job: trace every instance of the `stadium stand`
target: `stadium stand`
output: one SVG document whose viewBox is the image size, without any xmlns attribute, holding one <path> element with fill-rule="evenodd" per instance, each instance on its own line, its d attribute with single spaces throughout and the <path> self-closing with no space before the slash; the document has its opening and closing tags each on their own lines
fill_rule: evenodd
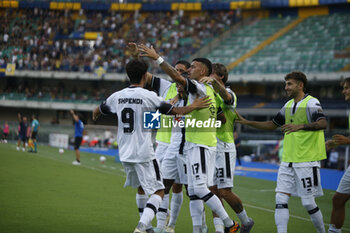
<svg viewBox="0 0 350 233">
<path fill-rule="evenodd" d="M 15 63 L 18 70 L 64 71 L 91 72 L 100 67 L 107 72 L 122 73 L 127 59 L 126 43 L 133 41 L 152 43 L 158 50 L 167 55 L 168 59 L 173 63 L 179 59 L 194 53 L 215 37 L 229 28 L 236 21 L 233 12 L 204 12 L 193 16 L 179 12 L 135 13 L 112 13 L 100 11 L 77 12 L 61 11 L 56 11 L 45 9 L 22 9 L 18 11 L 8 9 L 3 13 L 6 17 L 1 17 L 0 23 L 7 26 L 0 29 L 0 36 L 3 40 L 0 56 L 0 65 L 4 63 Z"/>
<path fill-rule="evenodd" d="M 334 14 L 327 16 L 311 16 L 303 22 L 273 43 L 269 45 L 259 52 L 246 60 L 231 71 L 232 74 L 247 73 L 285 73 L 291 70 L 302 70 L 306 72 L 333 72 L 340 71 L 346 64 L 350 63 L 350 58 L 335 58 L 335 52 L 343 50 L 350 46 L 350 24 L 349 26 L 350 16 L 347 14 Z M 264 20 L 260 22 L 269 26 L 270 22 Z"/>
<path fill-rule="evenodd" d="M 227 65 L 234 61 L 248 51 L 254 48 L 260 43 L 265 40 L 278 30 L 287 25 L 292 19 L 288 17 L 283 19 L 273 18 L 262 19 L 258 21 L 256 21 L 251 25 L 249 25 L 234 33 L 219 46 L 206 56 L 214 62 L 219 62 L 223 63 Z M 243 71 L 242 69 L 241 73 L 248 73 Z"/>
</svg>

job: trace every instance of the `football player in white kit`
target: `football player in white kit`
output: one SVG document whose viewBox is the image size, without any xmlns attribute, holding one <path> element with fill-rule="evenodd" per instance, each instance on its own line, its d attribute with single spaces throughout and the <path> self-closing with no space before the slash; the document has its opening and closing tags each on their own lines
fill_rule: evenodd
<svg viewBox="0 0 350 233">
<path fill-rule="evenodd" d="M 348 166 L 344 175 L 343 176 L 333 197 L 333 207 L 331 217 L 331 221 L 328 233 L 340 233 L 345 219 L 345 207 L 346 203 L 350 198 L 350 166 Z M 339 145 L 350 145 L 350 138 L 342 135 L 334 135 L 331 140 L 326 142 L 327 149 L 332 149 Z M 350 76 L 342 82 L 343 89 L 342 93 L 344 94 L 346 101 L 350 101 Z M 349 115 L 349 130 L 350 128 L 350 113 Z"/>
<path fill-rule="evenodd" d="M 102 114 L 116 114 L 118 118 L 118 129 L 117 140 L 119 147 L 119 156 L 127 176 L 126 181 L 124 186 L 131 186 L 137 188 L 139 193 L 145 193 L 150 196 L 146 204 L 139 222 L 134 233 L 146 233 L 150 226 L 150 224 L 156 213 L 162 200 L 164 193 L 164 187 L 158 162 L 155 158 L 151 136 L 151 131 L 144 128 L 144 111 L 156 112 L 152 114 L 155 119 L 160 116 L 159 112 L 166 114 L 183 115 L 188 113 L 195 109 L 200 109 L 208 106 L 208 100 L 204 98 L 198 99 L 191 105 L 181 108 L 175 107 L 170 104 L 164 102 L 163 98 L 159 97 L 153 92 L 143 88 L 145 84 L 146 80 L 148 65 L 142 60 L 135 59 L 127 63 L 126 69 L 131 85 L 123 90 L 114 93 L 110 96 L 100 106 L 95 108 L 93 112 L 93 120 L 95 120 Z"/>
<path fill-rule="evenodd" d="M 211 190 L 217 195 L 226 201 L 235 212 L 241 221 L 241 233 L 249 233 L 254 225 L 254 221 L 248 217 L 240 199 L 236 194 L 232 192 L 236 160 L 236 151 L 233 132 L 234 128 L 234 122 L 236 118 L 235 110 L 237 103 L 237 99 L 235 94 L 229 87 L 225 87 L 228 77 L 228 73 L 226 68 L 223 64 L 217 63 L 212 64 L 213 71 L 210 77 L 205 77 L 200 80 L 201 82 L 211 84 L 216 92 L 217 92 L 222 99 L 220 107 L 225 115 L 226 123 L 217 129 L 216 136 L 217 134 L 217 145 L 216 162 L 215 186 Z M 221 219 L 219 218 L 213 212 L 214 218 L 214 225 L 217 233 L 222 233 L 224 230 L 224 226 Z"/>
<path fill-rule="evenodd" d="M 203 200 L 223 221 L 225 228 L 225 233 L 234 233 L 239 231 L 239 224 L 233 221 L 229 216 L 222 205 L 218 197 L 213 194 L 208 188 L 213 185 L 216 144 L 216 132 L 213 127 L 209 128 L 195 127 L 186 131 L 186 144 L 188 156 L 188 160 L 187 165 L 189 166 L 188 179 L 188 191 L 190 198 L 190 208 L 193 225 L 193 233 L 198 233 L 202 231 Z M 145 56 L 155 60 L 166 73 L 177 83 L 183 86 L 189 94 L 189 104 L 198 96 L 208 95 L 215 100 L 215 93 L 211 86 L 199 82 L 200 78 L 210 75 L 212 70 L 211 63 L 207 58 L 197 58 L 192 61 L 191 66 L 189 70 L 190 78 L 186 78 L 182 76 L 170 65 L 161 57 L 157 54 L 153 47 L 149 48 L 144 45 L 140 45 L 141 56 Z M 211 120 L 216 121 L 217 113 L 216 102 L 213 102 L 209 107 L 202 110 L 192 112 L 190 116 L 186 116 L 186 119 L 205 122 Z"/>
<path fill-rule="evenodd" d="M 182 184 L 187 185 L 187 174 L 186 159 L 184 153 L 183 153 L 185 141 L 185 129 L 177 126 L 172 126 L 171 129 L 170 143 L 159 142 L 156 151 L 156 156 L 162 156 L 161 171 L 163 175 L 163 181 L 165 188 L 165 193 L 161 204 L 157 214 L 157 226 L 154 230 L 155 232 L 168 233 L 175 232 L 175 224 L 179 214 L 183 200 Z M 159 78 L 153 76 L 150 82 L 153 89 L 161 96 L 167 100 L 169 96 L 173 96 L 173 91 L 172 86 L 176 85 L 176 93 L 175 97 L 170 99 L 170 103 L 176 107 L 181 107 L 186 106 L 187 100 L 187 96 L 182 86 L 163 79 Z M 175 69 L 181 74 L 185 74 L 190 65 L 187 61 L 180 60 L 175 65 Z M 168 225 L 166 227 L 166 222 L 168 214 L 169 200 L 169 192 L 172 187 L 172 195 L 170 213 L 170 217 Z M 185 117 L 175 117 L 169 121 L 183 121 Z"/>
</svg>

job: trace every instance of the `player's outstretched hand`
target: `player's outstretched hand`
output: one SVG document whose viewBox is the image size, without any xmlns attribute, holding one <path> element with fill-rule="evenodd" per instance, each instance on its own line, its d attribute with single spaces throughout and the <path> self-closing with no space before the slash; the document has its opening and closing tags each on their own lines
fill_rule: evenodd
<svg viewBox="0 0 350 233">
<path fill-rule="evenodd" d="M 139 47 L 138 51 L 140 52 L 140 56 L 144 57 L 148 57 L 154 60 L 156 60 L 160 57 L 159 56 L 153 47 L 152 45 L 149 49 L 146 45 L 142 44 L 140 44 Z"/>
<path fill-rule="evenodd" d="M 287 134 L 301 130 L 305 127 L 304 126 L 303 124 L 286 124 L 281 127 L 282 132 L 286 133 Z"/>
<path fill-rule="evenodd" d="M 201 84 L 202 83 L 211 84 L 215 81 L 214 80 L 212 77 L 208 77 L 206 76 L 200 79 Z"/>
<path fill-rule="evenodd" d="M 132 57 L 137 58 L 139 55 L 139 51 L 136 43 L 132 42 L 130 42 L 127 44 L 127 48 L 130 52 L 132 56 Z"/>
<path fill-rule="evenodd" d="M 332 138 L 332 140 L 334 140 L 336 144 L 341 145 L 349 145 L 350 143 L 350 138 L 343 135 L 342 135 L 336 134 L 338 135 L 334 135 Z"/>
<path fill-rule="evenodd" d="M 333 140 L 330 140 L 326 141 L 326 149 L 327 151 L 332 149 L 338 146 L 338 144 Z"/>
<path fill-rule="evenodd" d="M 237 117 L 235 121 L 235 123 L 239 123 L 244 125 L 247 124 L 248 121 L 243 117 L 235 110 L 235 115 L 236 113 Z"/>
<path fill-rule="evenodd" d="M 198 97 L 194 100 L 192 104 L 195 109 L 201 109 L 209 107 L 211 103 L 211 100 L 209 96 L 205 96 L 201 98 Z"/>
<path fill-rule="evenodd" d="M 98 119 L 101 114 L 100 109 L 99 111 L 99 107 L 96 107 L 93 111 L 92 116 L 92 120 L 95 121 Z"/>
</svg>

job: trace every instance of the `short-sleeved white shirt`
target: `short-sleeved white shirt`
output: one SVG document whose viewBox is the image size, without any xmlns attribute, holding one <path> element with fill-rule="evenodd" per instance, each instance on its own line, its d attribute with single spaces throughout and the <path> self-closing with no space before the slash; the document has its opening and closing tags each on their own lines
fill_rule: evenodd
<svg viewBox="0 0 350 233">
<path fill-rule="evenodd" d="M 145 111 L 155 111 L 161 104 L 164 99 L 158 96 L 153 92 L 140 87 L 129 87 L 117 92 L 108 97 L 104 104 L 109 107 L 111 113 L 115 113 L 118 118 L 118 130 L 117 139 L 119 150 L 120 161 L 125 162 L 135 162 L 133 163 L 145 162 L 155 158 L 152 140 L 151 139 L 151 131 L 143 129 L 143 115 Z"/>
</svg>

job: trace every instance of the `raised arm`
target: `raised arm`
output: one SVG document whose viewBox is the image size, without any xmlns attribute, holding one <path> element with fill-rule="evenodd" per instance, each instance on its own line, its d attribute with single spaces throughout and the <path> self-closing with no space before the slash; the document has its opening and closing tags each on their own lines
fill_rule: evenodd
<svg viewBox="0 0 350 233">
<path fill-rule="evenodd" d="M 160 66 L 165 73 L 171 77 L 174 82 L 178 83 L 183 86 L 186 87 L 187 83 L 186 79 L 180 74 L 178 73 L 174 67 L 169 64 L 161 57 L 157 53 L 152 46 L 149 48 L 146 46 L 142 44 L 139 47 L 139 51 L 141 52 L 140 56 L 144 57 L 148 57 L 151 59 L 156 61 Z"/>
<path fill-rule="evenodd" d="M 22 120 L 21 114 L 19 112 L 18 115 L 17 114 L 19 122 L 23 121 Z"/>
<path fill-rule="evenodd" d="M 79 117 L 77 116 L 73 110 L 70 110 L 70 112 L 75 122 L 78 122 L 79 121 Z"/>
<path fill-rule="evenodd" d="M 210 96 L 205 96 L 201 98 L 199 98 L 197 97 L 193 102 L 193 103 L 187 106 L 183 107 L 172 107 L 169 112 L 160 111 L 163 113 L 169 115 L 185 115 L 195 110 L 198 110 L 209 107 L 211 102 L 211 99 L 208 97 Z M 169 105 L 169 104 L 164 102 L 163 105 Z M 168 108 L 167 106 L 164 108 Z M 162 106 L 161 107 L 162 109 Z"/>
<path fill-rule="evenodd" d="M 279 127 L 272 121 L 265 121 L 261 122 L 257 121 L 251 121 L 247 120 L 243 117 L 236 111 L 234 112 L 237 114 L 237 118 L 235 121 L 236 123 L 240 123 L 241 124 L 250 126 L 254 128 L 265 130 L 274 130 Z"/>
<path fill-rule="evenodd" d="M 138 59 L 140 58 L 139 49 L 136 43 L 132 42 L 129 42 L 126 47 L 127 47 L 128 50 L 133 59 Z M 148 72 L 147 71 L 146 81 L 146 85 L 151 85 L 152 78 L 152 74 Z"/>
<path fill-rule="evenodd" d="M 96 107 L 93 111 L 92 116 L 92 120 L 95 121 L 101 116 L 100 107 Z"/>
</svg>

